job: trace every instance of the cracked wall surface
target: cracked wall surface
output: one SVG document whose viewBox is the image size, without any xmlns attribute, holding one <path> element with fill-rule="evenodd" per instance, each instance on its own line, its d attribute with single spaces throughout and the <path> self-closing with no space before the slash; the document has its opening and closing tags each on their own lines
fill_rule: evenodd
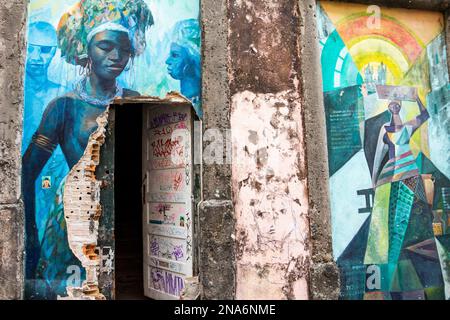
<svg viewBox="0 0 450 320">
<path fill-rule="evenodd" d="M 231 123 L 233 151 L 233 189 L 235 193 L 235 200 L 237 255 L 237 282 L 236 299 L 308 299 L 307 277 L 309 260 L 308 243 L 308 218 L 307 180 L 305 173 L 302 130 L 301 107 L 294 94 L 287 92 L 276 94 L 254 94 L 248 90 L 233 96 Z"/>
<path fill-rule="evenodd" d="M 308 194 L 303 135 L 303 108 L 300 97 L 299 64 L 299 14 L 297 2 L 283 0 L 278 1 L 234 1 L 230 8 L 230 86 L 232 94 L 232 102 L 230 119 L 233 151 L 232 177 L 236 224 L 236 299 L 308 299 L 309 245 Z"/>
</svg>

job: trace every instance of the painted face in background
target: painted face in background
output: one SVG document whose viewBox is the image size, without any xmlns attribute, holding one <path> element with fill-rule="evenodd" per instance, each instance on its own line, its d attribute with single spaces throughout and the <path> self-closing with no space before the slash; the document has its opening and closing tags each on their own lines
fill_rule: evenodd
<svg viewBox="0 0 450 320">
<path fill-rule="evenodd" d="M 401 109 L 401 105 L 397 102 L 391 102 L 388 107 L 389 111 L 393 114 L 399 114 Z"/>
<path fill-rule="evenodd" d="M 92 72 L 100 78 L 107 80 L 114 80 L 122 73 L 128 63 L 132 53 L 132 47 L 128 36 L 125 32 L 108 30 L 99 33 L 94 36 L 89 45 L 89 56 L 92 62 Z"/>
<path fill-rule="evenodd" d="M 56 52 L 57 40 L 56 32 L 53 26 L 46 22 L 37 22 L 29 25 L 29 29 L 28 40 L 29 38 L 26 66 L 26 72 L 30 77 L 47 75 L 48 68 Z"/>
<path fill-rule="evenodd" d="M 189 54 L 187 49 L 172 42 L 170 53 L 168 58 L 166 61 L 168 72 L 174 79 L 179 80 L 183 79 L 184 77 L 188 76 L 187 71 L 188 73 L 189 59 Z"/>
</svg>

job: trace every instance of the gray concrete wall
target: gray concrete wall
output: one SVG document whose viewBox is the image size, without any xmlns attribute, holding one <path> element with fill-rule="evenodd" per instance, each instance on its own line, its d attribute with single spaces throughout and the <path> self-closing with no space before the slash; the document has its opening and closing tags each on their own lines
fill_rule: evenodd
<svg viewBox="0 0 450 320">
<path fill-rule="evenodd" d="M 233 299 L 235 295 L 235 264 L 234 225 L 233 204 L 231 198 L 231 167 L 224 159 L 223 164 L 202 164 L 202 200 L 199 204 L 197 245 L 199 254 L 199 265 L 200 281 L 203 288 L 201 299 Z M 230 128 L 229 114 L 230 110 L 230 101 L 228 69 L 228 0 L 223 0 L 201 0 L 202 40 L 202 90 L 204 115 L 203 120 L 203 131 L 210 129 L 219 129 L 224 138 L 226 130 Z M 207 146 L 215 141 L 204 141 L 203 150 Z M 222 155 L 226 157 L 226 151 Z"/>
<path fill-rule="evenodd" d="M 23 102 L 23 82 L 27 0 L 13 0 L 0 2 L 0 134 L 0 192 L 0 299 L 22 299 L 24 260 L 24 217 L 21 199 L 21 142 Z"/>
</svg>

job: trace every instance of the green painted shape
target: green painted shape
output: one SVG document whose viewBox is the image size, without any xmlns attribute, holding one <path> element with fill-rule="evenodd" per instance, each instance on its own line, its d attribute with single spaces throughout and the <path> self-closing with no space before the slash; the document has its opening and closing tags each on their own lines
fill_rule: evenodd
<svg viewBox="0 0 450 320">
<path fill-rule="evenodd" d="M 381 274 L 381 291 L 385 292 L 389 292 L 390 290 L 392 280 L 389 278 L 389 271 L 390 267 L 389 264 L 382 264 L 384 265 L 379 265 Z"/>
<path fill-rule="evenodd" d="M 414 192 L 409 189 L 406 185 L 401 182 L 392 183 L 390 199 L 389 212 L 389 263 L 396 264 L 399 258 L 407 228 L 411 212 L 412 205 L 414 200 Z"/>
<path fill-rule="evenodd" d="M 424 289 L 426 298 L 426 300 L 443 300 L 445 299 L 444 288 L 442 287 L 430 287 Z"/>
<path fill-rule="evenodd" d="M 323 48 L 321 56 L 323 87 L 323 92 L 331 91 L 349 86 L 360 85 L 363 83 L 363 79 L 358 70 L 350 54 L 348 53 L 342 58 L 342 52 L 349 52 L 343 48 L 345 48 L 345 44 L 336 29 L 329 36 Z M 335 75 L 340 74 L 340 81 L 335 84 Z M 338 70 L 338 61 L 342 61 L 342 67 Z"/>
<path fill-rule="evenodd" d="M 394 279 L 396 271 L 398 271 L 398 259 L 399 259 L 409 220 L 412 206 L 414 199 L 414 192 L 409 189 L 406 185 L 401 182 L 393 182 L 391 186 L 389 209 L 389 242 L 388 265 L 388 273 L 386 277 L 390 284 Z"/>
<path fill-rule="evenodd" d="M 446 300 L 450 300 L 450 235 L 448 234 L 441 237 L 435 238 L 437 249 L 443 277 L 444 282 L 443 295 Z"/>
<path fill-rule="evenodd" d="M 364 264 L 370 265 L 371 264 L 387 264 L 388 260 L 389 242 L 389 227 L 388 229 L 389 221 L 389 211 L 388 207 L 391 190 L 391 184 L 385 184 L 376 188 L 371 220 L 366 251 L 364 259 Z"/>
<path fill-rule="evenodd" d="M 416 271 L 410 259 L 405 259 L 399 261 L 393 273 L 391 287 L 389 291 L 393 292 L 410 291 L 423 290 L 424 288 Z"/>
<path fill-rule="evenodd" d="M 415 195 L 415 201 L 413 205 L 411 210 L 411 214 L 409 223 L 403 242 L 403 247 L 405 248 L 416 244 L 422 242 L 426 240 L 434 237 L 432 225 L 433 216 L 427 204 L 419 200 L 418 199 L 417 192 Z"/>
<path fill-rule="evenodd" d="M 326 116 L 327 142 L 329 161 L 329 174 L 331 176 L 350 160 L 355 154 L 363 148 L 361 136 L 361 122 L 364 121 L 364 109 L 360 102 L 359 96 L 360 94 L 360 86 L 355 86 L 339 89 L 334 91 L 324 92 L 324 100 Z"/>
</svg>

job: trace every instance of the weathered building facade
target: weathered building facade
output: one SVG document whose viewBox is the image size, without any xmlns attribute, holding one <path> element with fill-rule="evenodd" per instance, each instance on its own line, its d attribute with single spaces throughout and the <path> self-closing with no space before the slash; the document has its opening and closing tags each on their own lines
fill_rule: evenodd
<svg viewBox="0 0 450 320">
<path fill-rule="evenodd" d="M 306 299 L 449 299 L 450 193 L 448 112 L 449 94 L 449 1 L 316 1 L 148 0 L 133 1 L 13 1 L 0 5 L 1 32 L 0 65 L 3 94 L 0 101 L 1 147 L 0 231 L 0 299 L 121 299 L 122 282 L 141 283 L 146 296 L 157 299 Z M 136 259 L 137 269 L 121 267 Z M 139 231 L 130 236 L 126 228 Z"/>
</svg>

